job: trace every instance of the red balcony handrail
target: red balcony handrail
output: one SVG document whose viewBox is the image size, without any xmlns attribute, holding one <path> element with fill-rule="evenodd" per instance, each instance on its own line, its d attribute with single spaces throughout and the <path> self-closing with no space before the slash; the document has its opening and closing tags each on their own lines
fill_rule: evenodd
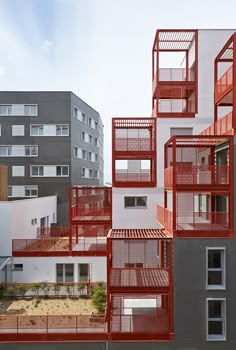
<svg viewBox="0 0 236 350">
<path fill-rule="evenodd" d="M 118 182 L 151 182 L 151 171 L 148 169 L 141 169 L 140 172 L 131 172 L 126 169 L 116 169 L 115 172 L 115 181 Z"/>
<path fill-rule="evenodd" d="M 186 215 L 182 216 L 183 217 L 177 216 L 176 221 L 176 229 L 179 230 L 194 230 L 217 231 L 228 231 L 229 229 L 229 212 L 193 212 L 191 216 Z"/>
<path fill-rule="evenodd" d="M 155 150 L 154 140 L 149 137 L 132 137 L 116 137 L 115 140 L 115 151 L 124 152 L 133 152 L 131 151 L 138 152 L 143 152 L 148 151 L 150 152 Z"/>
<path fill-rule="evenodd" d="M 173 179 L 173 167 L 165 168 L 165 176 L 167 176 L 167 180 L 165 180 L 169 186 L 173 185 L 173 181 L 178 185 L 203 185 L 207 184 L 212 185 L 229 185 L 229 165 L 195 165 L 177 164 L 176 167 L 176 177 L 177 178 Z"/>
<path fill-rule="evenodd" d="M 214 124 L 214 123 L 200 133 L 199 134 L 199 135 L 206 136 L 213 136 L 215 135 Z"/>
<path fill-rule="evenodd" d="M 162 99 L 158 101 L 158 112 L 161 113 L 194 113 L 195 111 L 195 102 L 194 100 L 174 99 Z"/>
<path fill-rule="evenodd" d="M 74 315 L 72 314 L 68 315 L 62 314 L 64 315 L 55 314 L 57 315 L 0 315 L 0 333 L 26 333 L 33 332 L 34 330 L 38 333 L 44 333 L 53 332 L 58 333 L 62 332 L 62 329 L 70 329 L 70 333 L 80 333 L 87 332 L 86 328 L 93 329 L 94 332 L 106 332 L 107 327 L 106 324 L 106 315 L 98 314 L 100 315 Z"/>
<path fill-rule="evenodd" d="M 195 75 L 193 70 L 192 69 L 180 68 L 160 68 L 159 71 L 159 81 L 194 81 L 195 79 Z"/>
<path fill-rule="evenodd" d="M 230 112 L 222 118 L 216 121 L 215 125 L 216 131 L 216 135 L 232 135 L 232 127 L 233 129 L 232 120 L 232 112 Z"/>
<path fill-rule="evenodd" d="M 216 81 L 215 86 L 215 103 L 216 103 L 232 89 L 233 85 L 233 65 L 231 65 L 228 69 L 221 77 L 221 78 Z"/>
<path fill-rule="evenodd" d="M 157 205 L 157 220 L 160 224 L 162 226 L 168 231 L 171 233 L 173 229 L 173 212 L 170 210 L 160 205 Z"/>
<path fill-rule="evenodd" d="M 111 215 L 111 207 L 102 207 L 104 208 L 96 207 L 87 207 L 73 206 L 72 209 L 72 219 L 76 218 L 77 217 L 82 219 L 85 217 L 95 217 L 93 218 L 100 217 L 110 217 Z"/>
<path fill-rule="evenodd" d="M 173 187 L 173 166 L 171 166 L 169 167 L 164 169 L 164 185 L 166 189 L 169 189 Z"/>
</svg>

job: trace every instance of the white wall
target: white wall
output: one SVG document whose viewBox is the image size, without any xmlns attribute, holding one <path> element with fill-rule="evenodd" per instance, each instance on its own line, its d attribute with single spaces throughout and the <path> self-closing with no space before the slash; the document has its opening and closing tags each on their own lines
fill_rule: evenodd
<svg viewBox="0 0 236 350">
<path fill-rule="evenodd" d="M 11 256 L 12 254 L 12 239 L 11 235 L 12 227 L 12 214 L 11 216 L 12 210 L 12 202 L 0 202 L 0 252 L 0 256 Z"/>
<path fill-rule="evenodd" d="M 78 282 L 78 263 L 86 263 L 90 264 L 90 278 L 92 282 L 101 281 L 106 281 L 106 257 L 24 257 L 20 258 L 16 257 L 18 258 L 13 258 L 13 264 L 23 264 L 23 271 L 13 271 L 13 281 L 16 282 L 42 282 L 40 281 L 56 282 L 56 263 L 67 263 L 74 264 L 74 282 Z"/>
<path fill-rule="evenodd" d="M 30 199 L 26 199 L 12 202 L 12 239 L 35 238 L 37 235 L 37 229 L 40 225 L 40 218 L 44 217 L 49 216 L 49 223 L 53 223 L 53 213 L 57 213 L 57 196 L 49 196 L 47 197 L 43 197 Z M 31 225 L 31 220 L 37 217 L 37 225 Z"/>
<path fill-rule="evenodd" d="M 157 222 L 157 199 L 158 189 L 156 188 L 119 188 L 112 188 L 113 198 L 112 204 L 113 206 L 113 228 L 131 228 L 158 228 L 159 226 Z M 147 196 L 147 208 L 143 209 L 138 209 L 124 208 L 124 196 Z"/>
</svg>

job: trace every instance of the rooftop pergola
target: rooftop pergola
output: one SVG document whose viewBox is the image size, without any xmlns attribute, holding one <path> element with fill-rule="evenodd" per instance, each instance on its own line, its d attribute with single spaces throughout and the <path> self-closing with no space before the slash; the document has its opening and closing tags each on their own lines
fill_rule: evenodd
<svg viewBox="0 0 236 350">
<path fill-rule="evenodd" d="M 149 239 L 153 240 L 154 239 L 160 240 L 161 239 L 172 239 L 172 237 L 168 232 L 163 229 L 111 229 L 108 235 L 108 238 L 115 239 L 145 239 L 145 240 Z"/>
<path fill-rule="evenodd" d="M 157 30 L 153 48 L 154 51 L 158 49 L 160 51 L 185 51 L 189 49 L 194 40 L 196 36 L 197 31 L 195 30 L 169 30 L 163 29 L 165 30 Z"/>
</svg>

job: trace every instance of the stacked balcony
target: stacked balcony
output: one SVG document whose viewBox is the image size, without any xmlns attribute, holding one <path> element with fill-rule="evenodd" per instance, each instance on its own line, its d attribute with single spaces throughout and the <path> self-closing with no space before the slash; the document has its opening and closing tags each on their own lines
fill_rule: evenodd
<svg viewBox="0 0 236 350">
<path fill-rule="evenodd" d="M 156 120 L 152 118 L 113 118 L 112 123 L 112 135 L 113 139 L 112 146 L 112 179 L 113 187 L 156 187 Z"/>
<path fill-rule="evenodd" d="M 106 256 L 106 238 L 112 223 L 112 210 L 111 199 L 112 195 L 111 188 L 107 187 L 75 187 L 70 189 L 70 222 L 71 242 L 74 242 L 73 251 L 77 251 L 84 255 Z"/>
<path fill-rule="evenodd" d="M 172 275 L 172 240 L 170 235 L 164 230 L 152 229 L 112 229 L 108 236 L 107 268 L 108 284 L 108 303 L 107 307 L 109 331 L 113 340 L 170 340 L 173 334 Z"/>
<path fill-rule="evenodd" d="M 164 117 L 170 118 L 175 117 L 194 117 L 197 112 L 197 85 L 198 71 L 197 52 L 198 48 L 197 43 L 197 31 L 179 30 L 157 30 L 152 53 L 152 103 L 153 117 L 163 118 Z"/>
<path fill-rule="evenodd" d="M 170 233 L 174 236 L 181 237 L 228 237 L 233 235 L 233 174 L 232 163 L 233 141 L 232 137 L 216 136 L 204 136 L 174 136 L 170 138 L 165 145 L 165 160 L 164 183 L 165 190 L 164 207 L 159 205 L 157 209 L 157 214 L 158 222 Z"/>
</svg>

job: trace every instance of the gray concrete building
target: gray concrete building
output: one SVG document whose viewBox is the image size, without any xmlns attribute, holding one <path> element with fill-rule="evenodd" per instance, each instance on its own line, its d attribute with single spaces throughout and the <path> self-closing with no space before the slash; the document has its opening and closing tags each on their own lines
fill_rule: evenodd
<svg viewBox="0 0 236 350">
<path fill-rule="evenodd" d="M 26 91 L 0 92 L 0 164 L 8 165 L 9 199 L 16 199 L 52 195 L 56 194 L 58 198 L 58 213 L 57 222 L 62 225 L 68 225 L 68 189 L 72 186 L 99 186 L 103 184 L 103 124 L 99 113 L 73 93 L 68 91 L 53 92 L 45 91 L 41 92 L 37 91 L 30 92 Z M 40 225 L 47 226 L 47 218 Z"/>
</svg>

